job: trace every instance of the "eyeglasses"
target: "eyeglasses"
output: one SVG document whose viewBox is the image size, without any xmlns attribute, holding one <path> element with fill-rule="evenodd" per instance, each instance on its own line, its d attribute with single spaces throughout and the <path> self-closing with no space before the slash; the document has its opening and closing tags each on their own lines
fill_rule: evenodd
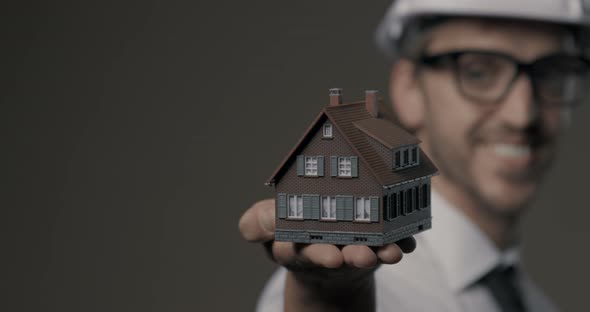
<svg viewBox="0 0 590 312">
<path fill-rule="evenodd" d="M 494 104 L 499 102 L 507 95 L 520 74 L 525 72 L 531 81 L 534 95 L 539 104 L 556 107 L 571 106 L 579 102 L 582 89 L 590 74 L 590 61 L 581 56 L 558 53 L 544 56 L 531 62 L 522 62 L 509 55 L 498 52 L 471 50 L 455 51 L 432 55 L 424 55 L 418 60 L 421 64 L 432 68 L 451 67 L 454 72 L 459 91 L 466 97 L 480 103 L 489 104 Z"/>
</svg>

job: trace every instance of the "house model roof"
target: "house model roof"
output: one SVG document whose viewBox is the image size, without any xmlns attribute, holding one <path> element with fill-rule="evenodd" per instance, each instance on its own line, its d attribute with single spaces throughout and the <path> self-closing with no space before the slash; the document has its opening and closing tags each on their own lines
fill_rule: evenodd
<svg viewBox="0 0 590 312">
<path fill-rule="evenodd" d="M 324 108 L 308 128 L 303 136 L 286 157 L 268 180 L 266 184 L 271 185 L 279 181 L 288 168 L 295 161 L 296 157 L 311 139 L 313 135 L 327 119 L 331 121 L 337 133 L 343 136 L 346 141 L 377 180 L 383 187 L 387 187 L 426 176 L 435 174 L 437 170 L 430 159 L 422 152 L 420 156 L 420 165 L 400 170 L 393 170 L 371 145 L 369 141 L 371 138 L 391 150 L 408 145 L 412 145 L 420 143 L 418 139 L 393 122 L 375 117 L 368 111 L 365 101 L 329 106 Z"/>
</svg>

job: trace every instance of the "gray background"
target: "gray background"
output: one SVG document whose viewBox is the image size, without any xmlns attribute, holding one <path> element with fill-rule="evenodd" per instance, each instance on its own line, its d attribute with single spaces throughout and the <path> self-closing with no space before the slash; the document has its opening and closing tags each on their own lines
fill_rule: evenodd
<svg viewBox="0 0 590 312">
<path fill-rule="evenodd" d="M 1 23 L 2 47 L 2 85 L 3 187 L 3 259 L 3 304 L 15 311 L 251 311 L 258 293 L 274 267 L 259 246 L 242 242 L 237 229 L 238 218 L 251 203 L 272 194 L 263 183 L 322 106 L 328 103 L 328 87 L 343 87 L 345 100 L 362 99 L 364 89 L 380 89 L 385 97 L 388 67 L 372 45 L 372 32 L 389 1 L 262 1 L 102 1 L 94 3 L 24 3 L 19 7 L 3 6 Z M 590 260 L 586 180 L 590 150 L 587 143 L 589 106 L 577 110 L 573 129 L 565 141 L 564 150 L 525 226 L 524 262 L 541 286 L 567 311 L 581 310 L 586 305 Z"/>
</svg>

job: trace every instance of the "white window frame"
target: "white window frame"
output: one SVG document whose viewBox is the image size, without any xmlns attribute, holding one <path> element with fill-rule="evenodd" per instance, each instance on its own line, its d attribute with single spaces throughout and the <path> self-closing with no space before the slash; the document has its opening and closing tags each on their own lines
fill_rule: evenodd
<svg viewBox="0 0 590 312">
<path fill-rule="evenodd" d="M 323 220 L 336 220 L 336 197 L 330 196 L 324 196 L 323 198 L 322 196 L 321 213 L 320 218 Z"/>
<path fill-rule="evenodd" d="M 420 151 L 418 147 L 416 146 L 414 146 L 410 152 L 410 158 L 412 158 L 412 154 L 414 149 L 416 152 L 416 158 L 415 162 L 412 163 L 412 165 L 418 165 L 420 162 Z"/>
<path fill-rule="evenodd" d="M 323 137 L 326 138 L 332 138 L 333 136 L 333 125 L 329 123 L 325 123 L 323 127 Z"/>
<path fill-rule="evenodd" d="M 397 161 L 396 153 L 400 155 L 399 159 L 399 163 L 400 165 L 395 167 L 395 169 L 400 169 L 415 166 L 419 164 L 420 162 L 420 152 L 417 145 L 411 145 L 409 146 L 403 147 L 398 149 L 393 153 L 394 157 L 394 167 Z M 412 154 L 415 149 L 416 151 L 416 161 L 412 163 Z M 405 155 L 406 151 L 408 155 L 407 160 L 405 156 Z"/>
<path fill-rule="evenodd" d="M 356 198 L 355 199 L 355 212 L 354 210 L 355 221 L 370 221 L 371 219 L 371 199 L 368 197 L 358 197 Z"/>
<path fill-rule="evenodd" d="M 303 197 L 299 195 L 289 195 L 287 201 L 287 218 L 290 219 L 303 219 Z M 295 207 L 293 207 L 293 202 L 294 204 Z"/>
<path fill-rule="evenodd" d="M 341 177 L 352 177 L 352 161 L 351 157 L 338 157 L 338 176 Z"/>
<path fill-rule="evenodd" d="M 316 156 L 305 156 L 304 161 L 304 175 L 307 176 L 318 176 L 318 157 Z"/>
</svg>

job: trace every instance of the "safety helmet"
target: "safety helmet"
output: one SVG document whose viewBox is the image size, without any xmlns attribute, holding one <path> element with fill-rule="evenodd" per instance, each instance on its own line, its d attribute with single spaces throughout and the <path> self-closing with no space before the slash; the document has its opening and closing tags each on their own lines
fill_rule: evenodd
<svg viewBox="0 0 590 312">
<path fill-rule="evenodd" d="M 377 29 L 376 34 L 376 41 L 379 48 L 389 57 L 395 57 L 398 53 L 399 42 L 407 26 L 411 21 L 425 17 L 463 16 L 468 17 L 489 17 L 508 18 L 557 23 L 584 29 L 590 27 L 590 0 L 394 0 Z"/>
</svg>

